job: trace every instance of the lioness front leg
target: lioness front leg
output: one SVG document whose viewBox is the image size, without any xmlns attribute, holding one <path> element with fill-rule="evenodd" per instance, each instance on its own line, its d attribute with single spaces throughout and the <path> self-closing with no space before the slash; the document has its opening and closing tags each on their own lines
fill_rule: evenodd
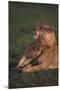
<svg viewBox="0 0 60 90">
<path fill-rule="evenodd" d="M 29 72 L 27 73 L 39 71 L 43 69 L 48 69 L 49 64 L 44 62 L 45 63 L 42 62 L 41 64 L 34 66 L 33 66 L 30 64 L 24 68 L 23 67 L 23 72 Z"/>
<path fill-rule="evenodd" d="M 29 64 L 29 65 L 24 68 L 23 67 L 23 72 L 29 72 L 27 73 L 39 71 L 42 69 L 42 65 L 31 66 L 31 64 Z"/>
<path fill-rule="evenodd" d="M 25 61 L 26 60 L 26 56 L 23 56 L 19 62 L 17 66 L 17 68 L 21 67 L 21 66 Z"/>
<path fill-rule="evenodd" d="M 26 55 L 22 57 L 17 67 L 17 68 L 21 67 L 25 67 L 27 65 L 31 62 L 37 57 L 41 54 L 41 48 L 40 50 L 35 52 L 35 51 L 31 54 L 34 54 L 29 56 Z"/>
</svg>

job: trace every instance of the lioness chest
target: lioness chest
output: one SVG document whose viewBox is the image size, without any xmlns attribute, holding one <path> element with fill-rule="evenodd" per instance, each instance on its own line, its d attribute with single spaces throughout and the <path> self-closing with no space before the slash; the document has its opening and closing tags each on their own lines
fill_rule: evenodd
<svg viewBox="0 0 60 90">
<path fill-rule="evenodd" d="M 39 62 L 41 62 L 40 68 L 43 68 L 41 69 L 46 68 L 57 68 L 58 64 L 57 59 L 57 48 L 53 49 L 46 49 L 38 59 Z"/>
</svg>

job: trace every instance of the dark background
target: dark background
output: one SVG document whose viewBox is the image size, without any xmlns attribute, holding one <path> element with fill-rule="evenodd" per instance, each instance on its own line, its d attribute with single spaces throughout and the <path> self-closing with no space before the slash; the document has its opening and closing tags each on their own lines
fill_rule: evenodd
<svg viewBox="0 0 60 90">
<path fill-rule="evenodd" d="M 30 87 L 43 86 L 58 85 L 58 74 L 57 72 L 59 71 L 55 70 L 45 70 L 35 73 L 29 74 L 23 73 L 19 73 L 14 70 L 11 69 L 15 67 L 16 67 L 17 63 L 18 63 L 19 59 L 23 54 L 29 43 L 32 42 L 33 38 L 33 33 L 32 35 L 33 27 L 36 25 L 41 24 L 45 24 L 50 25 L 55 27 L 56 38 L 58 41 L 58 5 L 49 4 L 31 3 L 15 2 L 8 1 L 10 2 L 8 2 L 9 12 L 9 88 L 13 88 L 26 87 Z"/>
</svg>

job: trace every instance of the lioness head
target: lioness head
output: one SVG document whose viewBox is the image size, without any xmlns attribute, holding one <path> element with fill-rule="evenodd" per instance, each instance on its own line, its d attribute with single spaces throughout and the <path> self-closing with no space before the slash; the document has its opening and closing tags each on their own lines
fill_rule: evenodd
<svg viewBox="0 0 60 90">
<path fill-rule="evenodd" d="M 54 28 L 50 26 L 43 25 L 39 26 L 38 26 L 34 28 L 33 27 L 34 39 L 39 40 L 40 40 L 40 43 L 45 45 L 45 44 L 49 46 L 51 46 L 55 44 L 56 44 L 56 40 L 55 35 Z"/>
</svg>

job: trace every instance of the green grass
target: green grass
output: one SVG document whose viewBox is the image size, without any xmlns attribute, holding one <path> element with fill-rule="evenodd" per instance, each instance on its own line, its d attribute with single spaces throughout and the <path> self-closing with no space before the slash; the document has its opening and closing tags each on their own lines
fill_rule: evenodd
<svg viewBox="0 0 60 90">
<path fill-rule="evenodd" d="M 58 10 L 58 6 L 56 5 L 40 4 L 31 4 L 27 3 L 13 2 L 9 2 L 9 88 L 14 88 L 25 87 L 29 87 L 44 86 L 57 85 L 58 83 L 58 74 L 57 72 L 59 71 L 55 70 L 52 71 L 52 70 L 43 71 L 31 74 L 32 75 L 24 73 L 19 73 L 15 71 L 12 71 L 11 68 L 15 67 L 17 64 L 19 60 L 23 54 L 25 50 L 29 44 L 31 41 L 32 43 L 33 37 L 33 33 L 32 35 L 33 28 L 35 25 L 40 23 L 42 24 L 46 24 L 54 26 L 56 28 L 55 30 L 56 36 L 56 40 L 58 37 L 57 33 L 58 29 L 57 31 L 58 23 L 57 24 L 58 20 L 58 16 L 57 14 Z"/>
</svg>

